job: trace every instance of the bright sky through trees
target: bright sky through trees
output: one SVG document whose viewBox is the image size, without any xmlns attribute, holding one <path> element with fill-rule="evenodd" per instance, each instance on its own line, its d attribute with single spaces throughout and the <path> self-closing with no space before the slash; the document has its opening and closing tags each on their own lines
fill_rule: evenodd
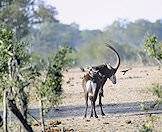
<svg viewBox="0 0 162 132">
<path fill-rule="evenodd" d="M 143 18 L 149 20 L 153 22 L 157 20 L 158 19 L 162 19 L 162 0 L 48 0 L 48 3 L 53 4 L 55 6 L 59 13 L 57 17 L 62 23 L 69 24 L 73 22 L 79 24 L 81 29 L 102 29 L 109 24 L 110 24 L 115 20 L 117 20 L 121 18 L 127 19 L 132 21 Z"/>
</svg>

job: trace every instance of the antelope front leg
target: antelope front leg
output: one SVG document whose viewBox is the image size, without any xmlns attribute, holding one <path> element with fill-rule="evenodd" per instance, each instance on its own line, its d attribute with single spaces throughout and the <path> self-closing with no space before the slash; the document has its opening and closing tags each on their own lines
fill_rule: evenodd
<svg viewBox="0 0 162 132">
<path fill-rule="evenodd" d="M 101 115 L 104 116 L 105 116 L 104 111 L 103 113 L 102 105 L 101 101 L 102 95 L 99 94 L 99 104 L 101 111 Z"/>
</svg>

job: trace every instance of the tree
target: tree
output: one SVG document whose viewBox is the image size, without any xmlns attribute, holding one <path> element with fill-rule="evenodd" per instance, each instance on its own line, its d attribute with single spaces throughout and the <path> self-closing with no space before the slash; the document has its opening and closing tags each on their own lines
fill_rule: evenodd
<svg viewBox="0 0 162 132">
<path fill-rule="evenodd" d="M 12 111 L 15 116 L 19 119 L 25 129 L 32 132 L 32 128 L 28 125 L 27 118 L 27 112 L 30 88 L 33 86 L 38 89 L 34 90 L 36 91 L 39 98 L 40 104 L 40 113 L 42 121 L 43 130 L 44 132 L 44 113 L 45 107 L 49 109 L 55 105 L 59 104 L 61 98 L 62 90 L 62 83 L 63 77 L 62 73 L 65 67 L 69 66 L 72 61 L 69 57 L 69 53 L 71 53 L 72 49 L 66 46 L 64 47 L 60 47 L 56 54 L 50 56 L 47 63 L 44 67 L 40 67 L 40 63 L 36 62 L 33 57 L 28 50 L 28 44 L 24 42 L 18 41 L 14 38 L 14 33 L 8 28 L 2 26 L 0 29 L 0 78 L 1 90 L 4 94 L 4 110 L 7 110 L 7 107 Z M 6 126 L 4 127 L 4 131 L 7 131 L 7 111 L 4 112 L 6 120 L 5 122 Z"/>
<path fill-rule="evenodd" d="M 54 17 L 59 13 L 57 12 L 55 7 L 51 5 L 46 5 L 45 1 L 41 0 L 40 0 L 38 4 L 38 9 L 34 11 L 34 14 L 37 19 L 35 22 L 38 23 L 45 23 L 43 22 L 56 23 L 54 22 L 58 23 L 59 21 Z"/>
<path fill-rule="evenodd" d="M 60 102 L 62 91 L 62 85 L 63 77 L 62 73 L 65 67 L 69 66 L 71 61 L 71 60 L 68 56 L 69 53 L 71 53 L 71 48 L 70 48 L 66 46 L 65 47 L 61 47 L 57 52 L 56 54 L 52 55 L 48 58 L 48 65 L 45 66 L 43 71 L 41 75 L 41 77 L 37 78 L 35 83 L 34 86 L 36 87 L 37 95 L 39 99 L 40 105 L 40 116 L 42 127 L 42 131 L 44 132 L 45 130 L 44 120 L 44 116 L 45 112 L 47 112 L 45 108 L 48 108 L 49 111 L 51 107 L 52 107 L 59 104 Z"/>
<path fill-rule="evenodd" d="M 40 53 L 44 55 L 44 56 L 48 56 L 48 54 L 58 50 L 59 46 L 64 46 L 62 45 L 67 44 L 70 46 L 77 47 L 77 44 L 79 44 L 81 40 L 81 37 L 79 29 L 78 29 L 72 25 L 67 25 L 59 23 L 53 22 L 44 22 L 43 25 L 42 23 L 38 29 L 32 29 L 32 31 L 31 36 L 33 37 L 32 40 L 34 40 L 30 43 L 33 43 L 32 50 L 38 53 Z"/>
<path fill-rule="evenodd" d="M 1 64 L 0 71 L 0 76 L 1 90 L 3 91 L 4 95 L 4 118 L 5 116 L 4 125 L 4 131 L 7 131 L 7 106 L 17 117 L 21 122 L 23 126 L 26 130 L 28 130 L 32 131 L 32 128 L 28 125 L 27 120 L 27 114 L 28 98 L 26 90 L 30 84 L 31 79 L 35 76 L 33 72 L 29 67 L 28 69 L 30 62 L 30 55 L 27 49 L 28 45 L 28 44 L 24 42 L 18 41 L 15 39 L 13 31 L 8 28 L 4 26 L 0 26 L 0 60 Z M 17 107 L 17 105 L 20 109 L 20 112 Z M 20 115 L 21 117 L 18 116 Z"/>
<path fill-rule="evenodd" d="M 0 16 L 0 22 L 7 25 L 12 29 L 14 29 L 16 33 L 16 37 L 19 38 L 21 38 L 27 34 L 28 34 L 29 30 L 29 13 L 27 11 L 33 3 L 31 2 L 34 0 L 6 0 L 8 1 L 4 0 L 1 0 L 1 3 L 2 7 L 1 5 Z"/>
<path fill-rule="evenodd" d="M 55 7 L 47 5 L 45 5 L 45 4 L 42 0 L 37 2 L 36 0 L 1 0 L 0 3 L 0 23 L 6 24 L 8 26 L 16 32 L 16 38 L 20 39 L 27 35 L 30 31 L 32 27 L 36 24 L 38 24 L 37 25 L 46 21 L 58 22 L 59 21 L 55 19 L 55 15 L 57 14 Z"/>
<path fill-rule="evenodd" d="M 162 43 L 158 42 L 158 38 L 154 35 L 149 35 L 151 36 L 147 36 L 144 43 L 144 47 L 149 56 L 156 59 L 159 65 L 161 64 L 162 56 Z"/>
</svg>

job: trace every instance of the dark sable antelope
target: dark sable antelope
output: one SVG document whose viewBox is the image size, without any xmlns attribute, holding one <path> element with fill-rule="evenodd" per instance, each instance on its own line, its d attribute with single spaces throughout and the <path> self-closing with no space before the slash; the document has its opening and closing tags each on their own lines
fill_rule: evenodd
<svg viewBox="0 0 162 132">
<path fill-rule="evenodd" d="M 101 99 L 103 95 L 103 87 L 107 80 L 108 79 L 110 79 L 114 85 L 115 83 L 116 85 L 116 76 L 115 74 L 118 69 L 120 65 L 120 57 L 118 53 L 113 47 L 108 44 L 105 45 L 110 48 L 115 53 L 117 58 L 117 62 L 115 67 L 110 66 L 112 65 L 105 64 L 97 66 L 93 66 L 88 74 L 83 77 L 83 86 L 85 95 L 86 105 L 86 109 L 84 117 L 86 117 L 87 110 L 88 104 L 88 100 L 89 94 L 88 90 L 87 91 L 88 87 L 92 87 L 88 89 L 95 89 L 93 92 L 93 95 L 91 99 L 91 106 L 92 104 L 91 113 L 91 118 L 93 115 L 93 109 L 94 111 L 95 117 L 98 117 L 95 110 L 95 102 L 97 98 L 97 97 L 99 93 L 99 105 L 101 109 L 101 115 L 103 116 L 105 115 L 103 111 L 102 106 Z M 92 84 L 93 85 L 88 85 L 88 84 Z M 91 74 L 91 78 L 90 76 Z M 92 79 L 93 78 L 95 79 Z M 93 86 L 94 85 L 96 86 Z M 95 88 L 92 88 L 93 87 Z"/>
</svg>

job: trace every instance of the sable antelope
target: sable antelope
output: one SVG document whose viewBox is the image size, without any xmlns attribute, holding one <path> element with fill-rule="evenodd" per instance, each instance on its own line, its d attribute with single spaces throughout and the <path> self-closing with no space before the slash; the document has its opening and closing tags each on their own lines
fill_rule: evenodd
<svg viewBox="0 0 162 132">
<path fill-rule="evenodd" d="M 103 95 L 103 87 L 107 80 L 108 79 L 110 79 L 114 85 L 115 83 L 116 85 L 116 76 L 115 74 L 118 69 L 120 65 L 120 57 L 117 51 L 111 46 L 107 43 L 106 42 L 106 46 L 112 50 L 114 52 L 115 52 L 117 58 L 117 62 L 115 67 L 110 66 L 112 65 L 105 64 L 97 66 L 93 66 L 91 71 L 98 71 L 98 74 L 99 72 L 102 76 L 102 79 L 97 79 L 96 77 L 97 86 L 100 87 L 98 92 L 95 95 L 94 99 L 96 100 L 98 94 L 99 92 L 99 105 L 101 109 L 101 115 L 103 116 L 105 115 L 103 111 L 102 106 L 101 99 Z M 84 78 L 86 78 L 85 76 Z"/>
<path fill-rule="evenodd" d="M 102 80 L 102 76 L 99 72 L 99 71 L 91 69 L 86 75 L 84 75 L 82 83 L 83 89 L 84 89 L 86 105 L 84 117 L 85 119 L 87 115 L 88 102 L 88 98 L 90 99 L 91 103 L 91 113 L 90 117 L 93 117 L 93 112 L 94 110 L 94 114 L 97 119 L 98 117 L 96 113 L 95 107 L 95 103 L 97 98 L 100 87 L 100 81 Z"/>
</svg>

